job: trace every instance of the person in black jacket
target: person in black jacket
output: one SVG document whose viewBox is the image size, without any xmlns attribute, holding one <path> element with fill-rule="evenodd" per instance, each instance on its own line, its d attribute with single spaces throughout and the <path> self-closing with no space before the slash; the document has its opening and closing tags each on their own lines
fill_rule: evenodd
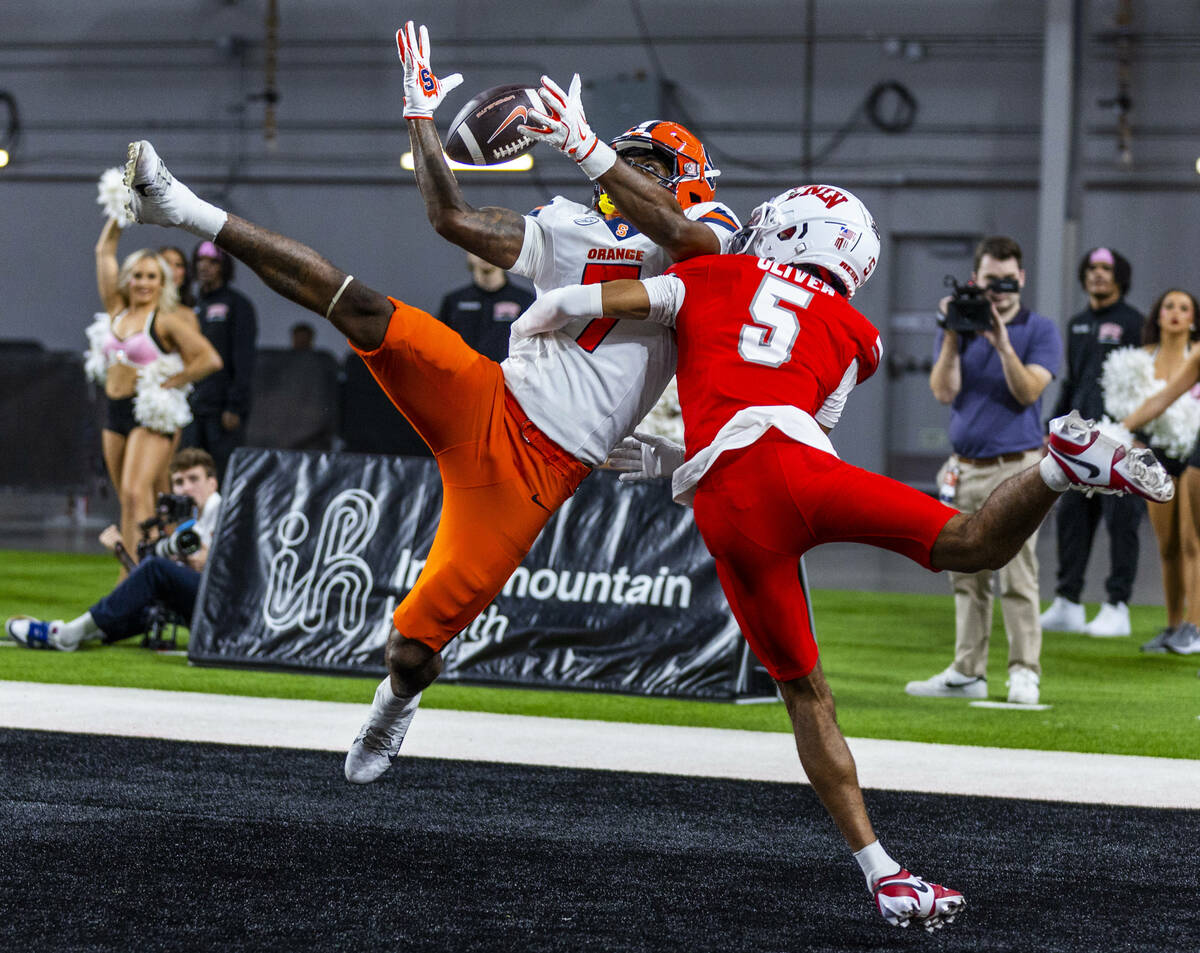
<svg viewBox="0 0 1200 953">
<path fill-rule="evenodd" d="M 1128 604 L 1138 566 L 1138 530 L 1145 507 L 1137 500 L 1122 496 L 1068 494 L 1057 505 L 1057 551 L 1058 563 L 1056 597 L 1041 619 L 1044 630 L 1080 632 L 1099 637 L 1130 635 Z M 1050 417 L 1055 418 L 1076 409 L 1085 417 L 1099 420 L 1104 413 L 1101 371 L 1104 361 L 1114 349 L 1139 346 L 1144 316 L 1124 301 L 1131 279 L 1131 264 L 1120 254 L 1106 247 L 1090 249 L 1080 262 L 1078 277 L 1088 297 L 1089 306 L 1070 320 L 1067 329 L 1067 374 Z M 1106 599 L 1095 619 L 1087 623 L 1081 599 L 1085 572 L 1097 527 L 1102 517 L 1109 532 L 1112 564 L 1106 582 Z"/>
<path fill-rule="evenodd" d="M 498 362 L 503 361 L 508 355 L 509 332 L 513 321 L 531 305 L 534 299 L 532 292 L 509 281 L 505 271 L 476 255 L 468 253 L 466 259 L 473 283 L 448 293 L 443 299 L 438 314 L 439 320 L 451 327 L 474 349 Z"/>
<path fill-rule="evenodd" d="M 201 329 L 223 360 L 223 369 L 195 386 L 190 398 L 193 420 L 183 435 L 182 445 L 203 448 L 211 454 L 216 464 L 218 480 L 224 481 L 228 460 L 234 449 L 244 443 L 250 400 L 257 334 L 257 321 L 254 307 L 244 295 L 228 286 L 233 272 L 233 259 L 211 241 L 203 241 L 196 246 L 191 259 L 200 290 L 195 308 Z"/>
</svg>

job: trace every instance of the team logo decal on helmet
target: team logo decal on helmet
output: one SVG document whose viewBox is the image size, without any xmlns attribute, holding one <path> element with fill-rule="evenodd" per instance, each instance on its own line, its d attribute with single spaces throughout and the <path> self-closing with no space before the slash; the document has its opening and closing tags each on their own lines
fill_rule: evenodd
<svg viewBox="0 0 1200 953">
<path fill-rule="evenodd" d="M 808 185 L 791 189 L 758 206 L 752 213 L 747 223 L 733 238 L 730 252 L 749 254 L 787 264 L 810 264 L 825 270 L 844 285 L 850 298 L 866 282 L 876 267 L 881 248 L 879 231 L 870 213 L 859 199 L 846 190 L 827 185 Z"/>
<path fill-rule="evenodd" d="M 618 153 L 627 158 L 634 158 L 640 152 L 650 152 L 665 162 L 674 173 L 667 177 L 655 174 L 663 186 L 674 194 L 682 207 L 686 208 L 699 203 L 712 201 L 715 191 L 715 179 L 720 173 L 711 161 L 705 148 L 699 139 L 681 124 L 667 121 L 650 120 L 633 127 L 612 140 L 610 144 Z"/>
</svg>

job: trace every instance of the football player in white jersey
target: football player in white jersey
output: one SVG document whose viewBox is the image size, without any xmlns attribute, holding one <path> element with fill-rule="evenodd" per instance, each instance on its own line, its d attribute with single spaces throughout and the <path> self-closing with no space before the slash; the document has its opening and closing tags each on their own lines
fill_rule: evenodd
<svg viewBox="0 0 1200 953">
<path fill-rule="evenodd" d="M 429 66 L 428 34 L 410 23 L 398 33 L 399 52 L 405 68 L 406 109 L 417 181 L 431 222 L 441 236 L 500 267 L 531 279 L 538 294 L 564 285 L 657 276 L 677 260 L 724 251 L 739 225 L 733 212 L 712 200 L 717 174 L 701 142 L 680 124 L 661 121 L 644 122 L 615 138 L 611 146 L 600 142 L 587 124 L 580 101 L 578 75 L 567 93 L 543 77 L 544 114 L 532 111 L 523 131 L 564 151 L 596 184 L 590 207 L 561 196 L 527 215 L 496 207 L 475 208 L 467 202 L 446 162 L 430 108 L 409 105 L 425 92 L 418 79 L 424 73 L 438 83 Z M 526 414 L 565 451 L 590 466 L 602 465 L 610 449 L 646 416 L 675 372 L 674 334 L 664 329 L 647 330 L 636 323 L 602 319 L 574 322 L 546 339 L 512 339 L 504 367 L 506 384 Z"/>
<path fill-rule="evenodd" d="M 367 287 L 307 247 L 201 200 L 171 174 L 148 141 L 131 144 L 125 174 L 132 216 L 137 222 L 183 227 L 239 258 L 276 292 L 330 320 L 348 339 L 382 387 L 435 453 L 444 486 L 439 528 L 419 580 L 397 608 L 385 653 L 389 673 L 376 690 L 370 714 L 346 757 L 345 774 L 352 783 L 368 783 L 383 774 L 397 755 L 423 690 L 441 671 L 441 649 L 486 608 L 523 559 L 547 520 L 649 409 L 674 371 L 675 351 L 671 333 L 632 322 L 591 321 L 545 340 L 528 342 L 501 365 L 477 353 L 438 319 Z M 428 66 L 428 35 L 409 24 L 397 37 L 405 67 L 405 106 L 422 194 L 438 232 L 502 268 L 518 267 L 542 288 L 610 277 L 659 275 L 673 260 L 720 251 L 738 227 L 731 212 L 708 201 L 714 172 L 701 143 L 674 123 L 645 124 L 627 132 L 616 145 L 649 173 L 617 160 L 616 149 L 596 140 L 578 104 L 578 81 L 569 96 L 547 81 L 547 110 L 535 132 L 575 158 L 580 142 L 588 146 L 580 167 L 612 195 L 623 216 L 558 199 L 533 215 L 467 205 L 445 162 L 431 115 L 455 81 L 439 82 Z"/>
</svg>

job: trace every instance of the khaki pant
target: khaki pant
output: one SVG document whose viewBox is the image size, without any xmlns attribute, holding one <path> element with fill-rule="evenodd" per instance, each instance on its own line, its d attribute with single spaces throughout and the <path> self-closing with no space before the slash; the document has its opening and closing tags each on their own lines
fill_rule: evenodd
<svg viewBox="0 0 1200 953">
<path fill-rule="evenodd" d="M 949 573 L 955 598 L 956 622 L 955 670 L 972 677 L 986 676 L 988 650 L 993 618 L 993 576 L 998 584 L 1002 614 L 1009 645 L 1008 667 L 1023 666 L 1040 675 L 1040 654 L 1042 638 L 1039 596 L 1039 566 L 1036 554 L 1036 531 L 1024 544 L 1012 561 L 998 571 L 985 570 L 977 573 Z M 979 509 L 993 490 L 1003 481 L 1037 463 L 1043 454 L 1039 448 L 1025 453 L 1021 459 L 989 465 L 976 465 L 960 462 L 956 497 L 951 505 L 963 512 L 973 512 Z M 937 485 L 941 486 L 948 460 L 938 475 Z"/>
</svg>

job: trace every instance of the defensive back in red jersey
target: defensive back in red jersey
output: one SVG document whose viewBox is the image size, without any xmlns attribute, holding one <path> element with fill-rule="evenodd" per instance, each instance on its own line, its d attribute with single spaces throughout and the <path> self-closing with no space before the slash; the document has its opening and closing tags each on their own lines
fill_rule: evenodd
<svg viewBox="0 0 1200 953">
<path fill-rule="evenodd" d="M 792 405 L 815 417 L 842 382 L 854 361 L 858 365 L 850 386 L 867 379 L 878 367 L 881 351 L 877 329 L 826 283 L 793 267 L 743 254 L 698 257 L 675 265 L 668 271 L 683 281 L 687 293 L 675 323 L 678 335 L 677 380 L 689 457 L 710 444 L 720 428 L 744 407 Z"/>
</svg>

